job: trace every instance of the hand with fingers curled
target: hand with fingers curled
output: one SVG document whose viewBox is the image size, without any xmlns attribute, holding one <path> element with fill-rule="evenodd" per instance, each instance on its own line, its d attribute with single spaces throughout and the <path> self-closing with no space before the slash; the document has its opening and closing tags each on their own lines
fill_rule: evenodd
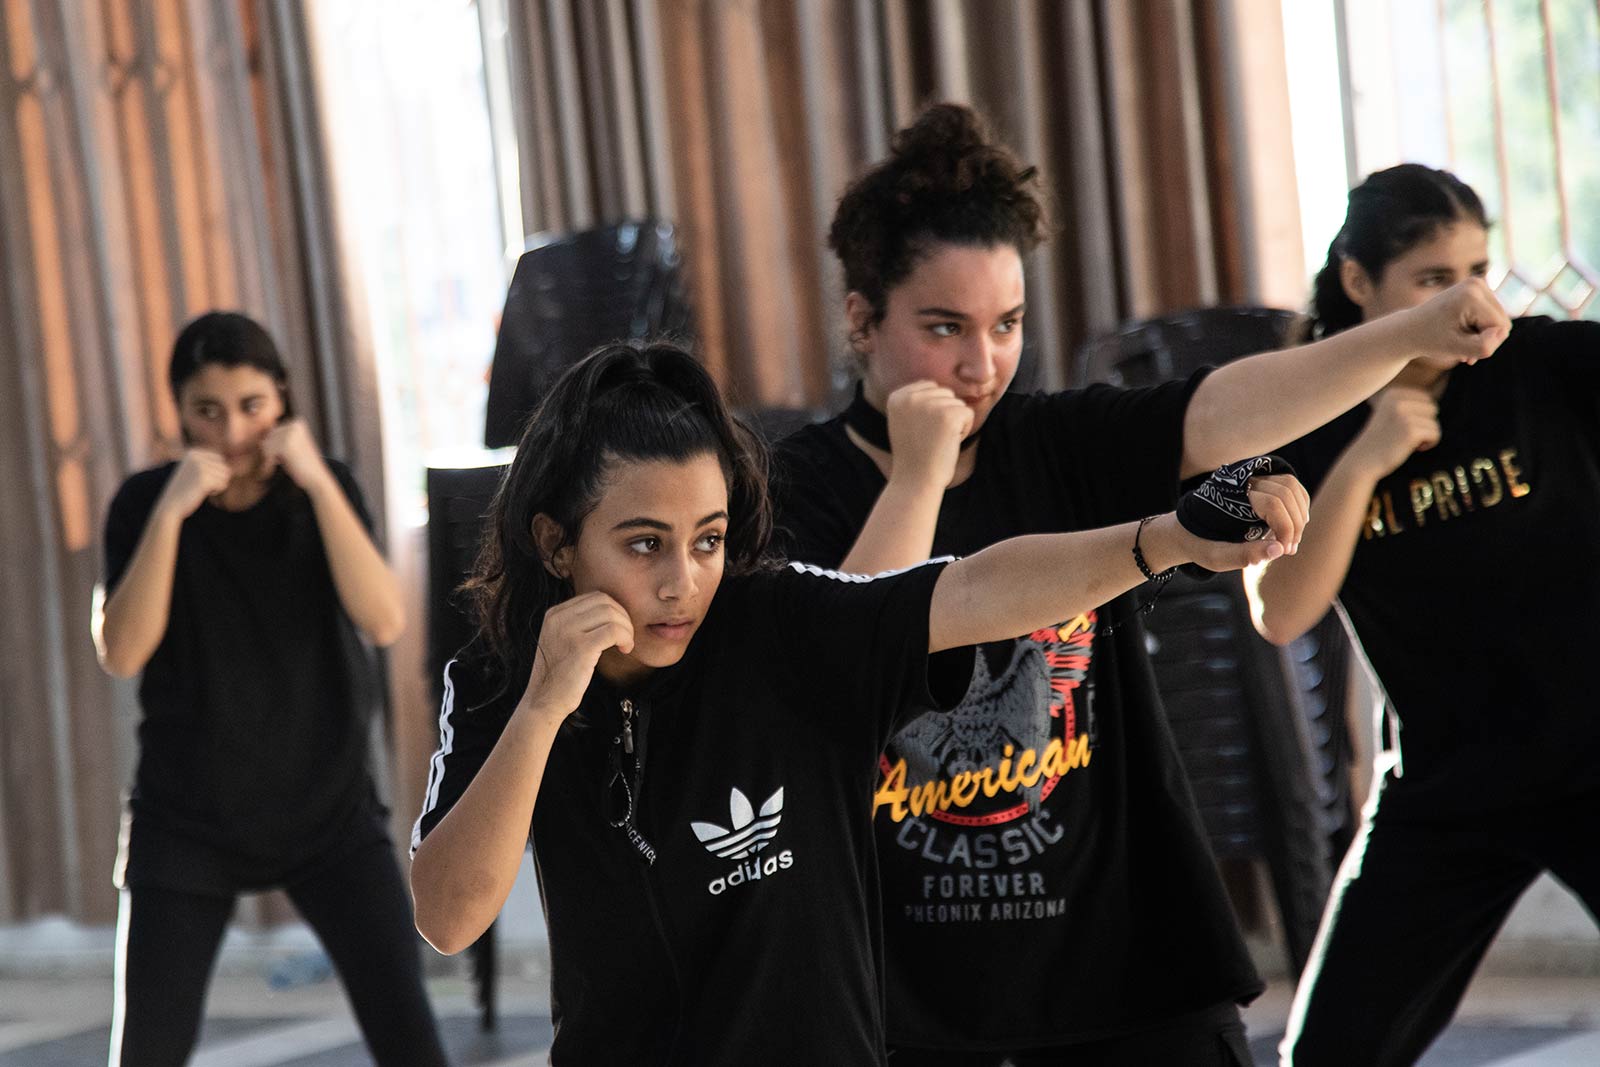
<svg viewBox="0 0 1600 1067">
<path fill-rule="evenodd" d="M 1391 473 L 1416 452 L 1430 449 L 1439 443 L 1442 433 L 1439 421 L 1438 403 L 1428 391 L 1414 387 L 1390 385 L 1370 400 L 1371 417 L 1350 446 L 1350 453 L 1375 480 Z"/>
<path fill-rule="evenodd" d="M 916 381 L 894 390 L 887 399 L 886 414 L 893 459 L 891 478 L 943 490 L 953 479 L 963 439 L 973 431 L 974 411 L 954 391 L 930 381 Z"/>
<path fill-rule="evenodd" d="M 310 490 L 332 475 L 304 420 L 290 417 L 274 428 L 262 440 L 261 449 L 262 463 L 257 475 L 264 480 L 281 467 L 301 489 Z"/>
<path fill-rule="evenodd" d="M 1197 576 L 1239 568 L 1296 552 L 1309 514 L 1310 496 L 1295 476 L 1292 466 L 1281 457 L 1268 455 L 1255 457 L 1220 467 L 1180 499 L 1176 514 L 1177 522 L 1192 539 L 1193 561 L 1184 570 Z"/>
<path fill-rule="evenodd" d="M 634 643 L 634 632 L 630 617 L 620 603 L 607 594 L 595 591 L 577 595 L 551 608 L 545 613 L 524 704 L 537 708 L 540 714 L 552 715 L 558 722 L 578 707 L 590 683 L 601 656 L 613 647 L 623 654 L 631 653 Z"/>
<path fill-rule="evenodd" d="M 1493 291 L 1483 279 L 1474 277 L 1460 282 L 1419 305 L 1396 313 L 1405 327 L 1412 351 L 1418 356 L 1435 360 L 1443 364 L 1472 363 L 1490 356 L 1509 335 L 1512 322 Z"/>
<path fill-rule="evenodd" d="M 228 463 L 220 453 L 210 449 L 191 447 L 184 452 L 164 490 L 157 507 L 168 509 L 181 520 L 193 514 L 206 499 L 222 492 L 228 487 L 231 475 Z"/>
</svg>

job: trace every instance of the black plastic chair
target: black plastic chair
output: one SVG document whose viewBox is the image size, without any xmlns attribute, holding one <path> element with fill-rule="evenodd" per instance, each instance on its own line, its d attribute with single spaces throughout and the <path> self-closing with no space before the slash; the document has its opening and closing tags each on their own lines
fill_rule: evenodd
<svg viewBox="0 0 1600 1067">
<path fill-rule="evenodd" d="M 435 708 L 443 700 L 443 674 L 446 664 L 472 638 L 473 626 L 457 592 L 469 574 L 476 555 L 490 501 L 506 469 L 504 464 L 469 468 L 431 468 L 427 470 L 428 532 L 427 668 Z M 496 933 L 493 923 L 468 950 L 480 1013 L 480 1026 L 486 1032 L 497 1026 Z"/>
<path fill-rule="evenodd" d="M 1254 633 L 1240 576 L 1232 573 L 1202 583 L 1177 575 L 1145 622 L 1148 646 L 1165 706 L 1217 859 L 1265 859 L 1284 930 L 1285 950 L 1296 976 L 1309 956 L 1337 863 L 1351 839 L 1355 818 L 1347 776 L 1351 755 L 1346 713 L 1350 645 L 1335 612 L 1287 649 L 1276 648 Z M 1086 344 L 1079 352 L 1079 379 L 1132 387 L 1185 377 L 1200 367 L 1287 345 L 1295 314 L 1262 307 L 1224 307 L 1197 310 L 1136 322 Z"/>
<path fill-rule="evenodd" d="M 485 446 L 493 448 L 516 444 L 525 421 L 552 379 L 593 348 L 614 340 L 689 335 L 693 329 L 675 228 L 668 222 L 648 219 L 627 221 L 566 235 L 541 234 L 530 238 L 509 286 L 493 358 L 485 423 Z"/>
</svg>

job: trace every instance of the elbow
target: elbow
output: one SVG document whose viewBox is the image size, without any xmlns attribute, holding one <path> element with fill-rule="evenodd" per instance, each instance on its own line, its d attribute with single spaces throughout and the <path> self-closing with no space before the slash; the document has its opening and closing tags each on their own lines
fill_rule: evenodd
<svg viewBox="0 0 1600 1067">
<path fill-rule="evenodd" d="M 1267 604 L 1256 598 L 1251 597 L 1251 619 L 1256 632 L 1269 643 L 1280 648 L 1290 644 L 1304 634 L 1311 627 L 1296 625 L 1293 620 L 1286 619 L 1281 611 L 1272 610 Z"/>
<path fill-rule="evenodd" d="M 110 675 L 123 679 L 130 679 L 135 677 L 140 673 L 141 667 L 128 660 L 116 658 L 108 654 L 100 658 L 100 664 L 103 670 Z"/>
<path fill-rule="evenodd" d="M 414 920 L 417 931 L 430 946 L 443 955 L 454 955 L 472 946 L 482 935 L 488 924 L 475 926 L 469 921 L 465 921 L 460 909 L 446 906 L 443 902 L 429 903 L 422 893 L 414 893 Z"/>
<path fill-rule="evenodd" d="M 1274 580 L 1270 564 L 1259 564 L 1246 569 L 1243 577 L 1250 618 L 1254 629 L 1264 640 L 1277 647 L 1287 646 L 1308 630 L 1314 622 L 1303 625 L 1288 616 L 1295 614 L 1283 590 Z"/>
<path fill-rule="evenodd" d="M 470 917 L 466 915 L 460 897 L 438 883 L 426 858 L 419 863 L 414 856 L 410 881 L 412 891 L 414 924 L 418 932 L 435 950 L 444 955 L 454 955 L 471 946 L 483 932 L 487 923 L 474 930 Z"/>
<path fill-rule="evenodd" d="M 126 679 L 136 677 L 144 667 L 145 659 L 135 657 L 129 654 L 124 643 L 115 640 L 102 633 L 96 643 L 96 650 L 98 662 L 103 670 L 114 677 Z"/>
<path fill-rule="evenodd" d="M 415 926 L 418 932 L 429 945 L 442 955 L 454 955 L 471 946 L 476 939 L 476 935 L 471 935 L 457 924 L 446 921 L 441 918 L 428 915 L 419 904 L 416 910 Z"/>
<path fill-rule="evenodd" d="M 379 648 L 391 647 L 404 633 L 406 628 L 406 619 L 403 609 L 396 606 L 371 620 L 363 627 L 370 641 Z"/>
<path fill-rule="evenodd" d="M 1258 620 L 1255 625 L 1258 634 L 1272 645 L 1279 647 L 1285 647 L 1301 636 L 1301 633 L 1277 625 L 1267 620 Z"/>
</svg>

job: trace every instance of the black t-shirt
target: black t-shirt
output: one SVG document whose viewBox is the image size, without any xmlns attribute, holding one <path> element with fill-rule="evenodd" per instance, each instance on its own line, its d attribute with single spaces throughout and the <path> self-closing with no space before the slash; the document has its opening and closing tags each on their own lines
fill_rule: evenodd
<svg viewBox="0 0 1600 1067">
<path fill-rule="evenodd" d="M 339 601 L 310 499 L 280 470 L 259 503 L 235 513 L 204 503 L 181 525 L 167 630 L 140 677 L 139 759 L 129 800 L 132 839 L 118 880 L 206 892 L 274 883 L 316 857 L 355 824 L 365 830 L 375 800 L 366 764 L 367 725 L 374 691 L 371 659 Z M 176 463 L 131 475 L 111 502 L 105 533 L 107 595 L 119 584 Z M 359 490 L 346 466 L 331 460 L 329 465 L 362 521 L 371 527 Z"/>
<path fill-rule="evenodd" d="M 958 709 L 917 719 L 895 737 L 881 758 L 875 822 L 883 883 L 891 1044 L 978 1049 L 1063 1044 L 1131 1031 L 1200 1008 L 1252 996 L 1261 989 L 1221 884 L 1154 684 L 1131 596 L 1015 641 L 984 646 L 971 688 Z M 982 430 L 974 474 L 944 495 L 933 543 L 934 553 L 968 554 L 1011 536 L 1102 527 L 1173 509 L 1178 491 L 1183 415 L 1197 378 L 1141 391 L 1105 388 L 1001 399 Z M 836 567 L 848 553 L 886 482 L 837 419 L 802 430 L 778 447 L 774 482 L 781 532 L 791 557 Z"/>
<path fill-rule="evenodd" d="M 1398 722 L 1401 774 L 1386 779 L 1381 807 L 1385 817 L 1433 817 L 1545 803 L 1600 783 L 1600 723 L 1586 666 L 1600 644 L 1600 323 L 1558 322 L 1543 317 L 1517 320 L 1509 338 L 1490 360 L 1452 370 L 1438 406 L 1442 438 L 1435 448 L 1414 454 L 1378 483 L 1339 598 L 1388 696 Z M 1365 404 L 1283 450 L 1313 492 L 1371 415 Z"/>
<path fill-rule="evenodd" d="M 552 965 L 553 1063 L 880 1064 L 883 1060 L 878 891 L 870 821 L 876 757 L 896 721 L 945 697 L 958 699 L 972 666 L 971 651 L 927 655 L 929 599 L 943 564 L 931 564 L 871 581 L 796 567 L 725 579 L 682 661 L 623 693 L 597 678 L 558 732 L 539 791 L 530 833 L 548 921 Z M 503 688 L 470 650 L 451 664 L 424 807 L 413 838 L 414 848 L 465 792 L 526 686 L 526 675 Z M 623 752 L 624 701 L 630 717 L 638 766 Z"/>
</svg>

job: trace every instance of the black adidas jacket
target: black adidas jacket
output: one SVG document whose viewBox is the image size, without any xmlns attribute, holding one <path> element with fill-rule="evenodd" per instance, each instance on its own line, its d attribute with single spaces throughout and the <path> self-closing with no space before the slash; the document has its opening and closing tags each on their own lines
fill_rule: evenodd
<svg viewBox="0 0 1600 1067">
<path fill-rule="evenodd" d="M 878 1064 L 884 1062 L 879 899 L 871 820 L 879 754 L 896 723 L 918 710 L 959 699 L 972 672 L 970 651 L 927 656 L 929 602 L 942 563 L 868 580 L 798 566 L 725 580 L 683 660 L 634 691 L 617 691 L 598 678 L 558 734 L 540 787 L 531 834 L 550 935 L 554 1064 Z M 439 749 L 433 759 L 415 846 L 460 797 L 492 748 L 527 680 L 493 694 L 482 666 L 469 652 L 448 667 Z"/>
</svg>

